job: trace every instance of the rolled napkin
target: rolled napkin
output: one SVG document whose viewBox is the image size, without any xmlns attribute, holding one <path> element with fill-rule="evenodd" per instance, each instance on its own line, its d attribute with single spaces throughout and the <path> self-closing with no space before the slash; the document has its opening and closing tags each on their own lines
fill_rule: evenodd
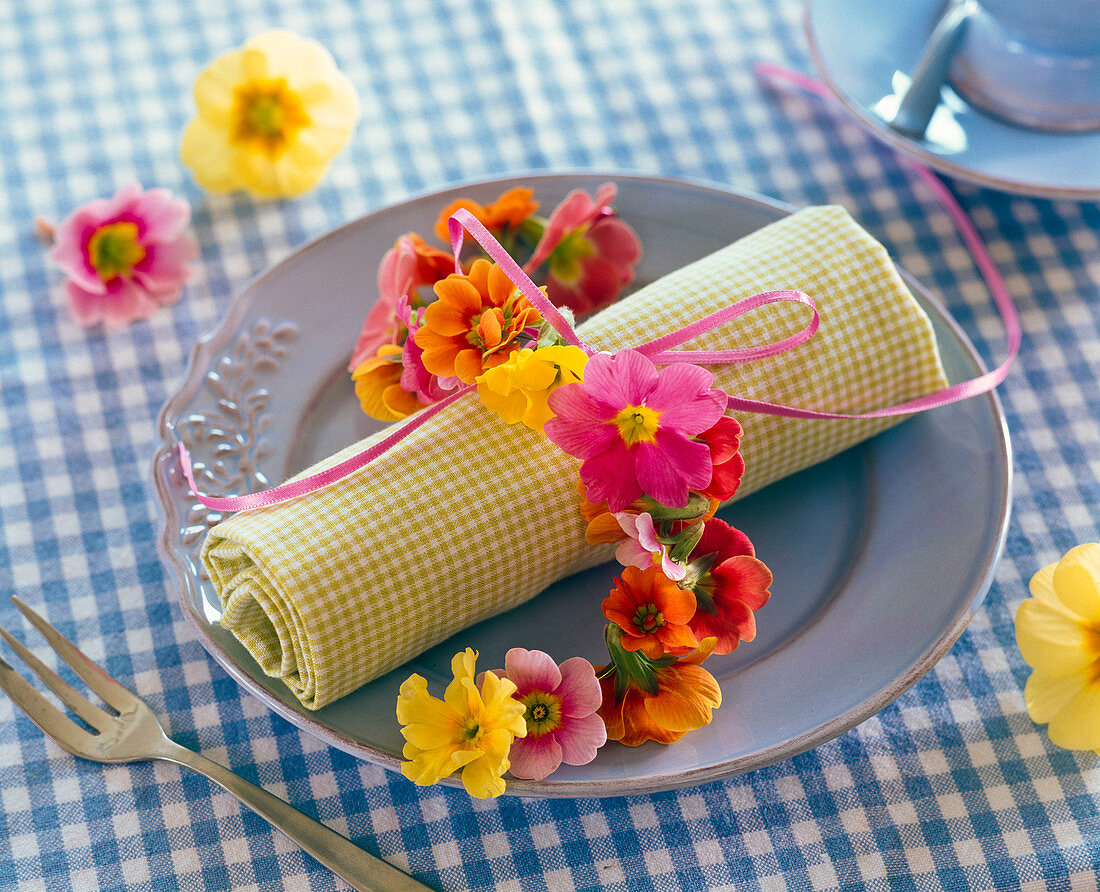
<svg viewBox="0 0 1100 892">
<path fill-rule="evenodd" d="M 565 576 L 610 559 L 614 546 L 588 546 L 575 494 L 578 462 L 525 425 L 506 425 L 473 395 L 460 399 L 368 465 L 319 491 L 230 517 L 210 530 L 201 554 L 223 604 L 222 624 L 241 641 L 268 675 L 281 678 L 306 707 L 317 710 L 468 626 L 522 603 Z M 816 301 L 822 323 L 814 339 L 791 352 L 745 363 L 712 367 L 716 385 L 730 394 L 822 411 L 856 413 L 890 406 L 939 390 L 946 384 L 930 322 L 900 279 L 885 250 L 837 206 L 801 210 L 661 279 L 591 318 L 577 332 L 592 347 L 614 351 L 653 339 L 754 293 L 777 289 L 803 290 Z M 741 416 L 746 467 L 738 498 L 826 458 L 896 423 L 901 419 L 804 420 L 764 415 Z M 803 327 L 806 308 L 775 303 L 686 343 L 685 349 L 719 349 L 768 343 Z M 310 474 L 346 459 L 383 435 L 378 433 L 304 472 Z"/>
</svg>

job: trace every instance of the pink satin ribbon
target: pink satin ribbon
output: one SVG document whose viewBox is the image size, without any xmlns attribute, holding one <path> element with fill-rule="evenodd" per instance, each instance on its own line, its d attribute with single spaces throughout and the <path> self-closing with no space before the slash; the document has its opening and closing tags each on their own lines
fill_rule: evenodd
<svg viewBox="0 0 1100 892">
<path fill-rule="evenodd" d="M 737 363 L 780 355 L 810 340 L 821 322 L 813 299 L 799 291 L 777 290 L 751 296 L 665 335 L 634 347 L 656 363 L 688 362 L 703 365 Z M 1007 359 L 995 369 L 975 378 L 892 407 L 857 414 L 827 413 L 734 396 L 727 397 L 729 409 L 804 419 L 868 419 L 895 416 L 931 409 L 987 392 L 1003 381 L 1019 349 L 1021 338 L 1019 319 L 1006 288 L 971 221 L 942 182 L 928 169 L 913 163 L 917 173 L 930 186 L 956 224 L 988 286 L 1005 325 L 1009 347 Z M 180 466 L 198 502 L 213 510 L 229 512 L 262 507 L 312 493 L 366 466 L 454 402 L 476 389 L 472 384 L 427 407 L 373 445 L 326 470 L 256 493 L 225 497 L 206 496 L 199 492 L 186 446 L 179 444 Z M 671 349 L 750 311 L 777 302 L 797 302 L 811 309 L 812 318 L 802 330 L 775 343 L 727 350 L 675 350 Z M 525 272 L 469 210 L 459 209 L 449 219 L 449 230 L 457 271 L 461 272 L 460 255 L 465 231 L 470 234 L 568 344 L 577 347 L 590 356 L 597 351 L 582 341 L 566 317 L 545 296 Z M 816 94 L 829 96 L 824 86 L 810 78 L 772 65 L 760 64 L 755 69 L 758 74 L 786 80 Z"/>
</svg>

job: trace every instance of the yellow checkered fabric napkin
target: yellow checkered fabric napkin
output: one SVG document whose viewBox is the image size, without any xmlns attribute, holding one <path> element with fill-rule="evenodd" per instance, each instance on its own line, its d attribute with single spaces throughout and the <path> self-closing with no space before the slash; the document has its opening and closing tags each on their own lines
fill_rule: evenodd
<svg viewBox="0 0 1100 892">
<path fill-rule="evenodd" d="M 264 508 L 241 512 L 211 529 L 202 557 L 224 605 L 222 622 L 247 648 L 267 674 L 282 679 L 305 706 L 319 709 L 395 667 L 459 630 L 525 601 L 559 578 L 609 559 L 614 547 L 586 545 L 575 490 L 579 462 L 524 425 L 507 426 L 471 395 L 450 406 L 372 463 L 321 490 Z M 898 276 L 885 251 L 839 207 L 803 209 L 638 291 L 579 327 L 580 338 L 596 348 L 615 351 L 655 338 L 754 293 L 778 289 L 802 290 L 815 299 L 821 316 L 820 330 L 810 342 L 781 356 L 713 368 L 717 386 L 731 394 L 816 410 L 853 413 L 894 405 L 946 386 L 931 325 Z M 806 420 L 744 414 L 742 449 L 747 465 L 739 497 L 845 449 L 900 420 Z M 780 303 L 752 313 L 686 344 L 684 348 L 719 349 L 768 343 L 799 330 L 806 321 L 805 307 Z M 363 449 L 371 440 L 353 445 L 305 473 L 331 466 Z"/>
</svg>

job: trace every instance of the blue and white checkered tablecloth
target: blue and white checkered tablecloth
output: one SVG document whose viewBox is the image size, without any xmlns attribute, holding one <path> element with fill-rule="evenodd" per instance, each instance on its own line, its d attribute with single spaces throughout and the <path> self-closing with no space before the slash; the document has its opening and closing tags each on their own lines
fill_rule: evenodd
<svg viewBox="0 0 1100 892">
<path fill-rule="evenodd" d="M 1015 645 L 1012 617 L 1031 574 L 1075 544 L 1100 538 L 1100 206 L 1026 199 L 953 182 L 1017 302 L 1025 332 L 1022 356 L 1001 391 L 1015 446 L 1015 507 L 1007 546 L 985 605 L 948 655 L 908 693 L 864 724 L 796 758 L 722 782 L 654 795 L 610 799 L 473 801 L 455 789 L 426 788 L 328 747 L 267 711 L 209 658 L 184 620 L 156 551 L 157 512 L 150 475 L 158 408 L 180 383 L 193 342 L 217 325 L 232 295 L 256 272 L 336 224 L 425 190 L 518 171 L 593 168 L 702 178 L 804 204 L 844 203 L 905 267 L 941 296 L 992 366 L 1003 356 L 1003 329 L 948 216 L 899 160 L 833 105 L 760 87 L 750 67 L 762 59 L 809 71 L 800 2 L 756 0 L 237 0 L 1 0 L 0 19 L 0 624 L 25 635 L 11 593 L 34 605 L 114 676 L 148 700 L 177 740 L 220 761 L 437 889 L 462 889 L 1095 889 L 1100 856 L 1100 765 L 1095 754 L 1058 750 L 1025 714 L 1022 690 L 1028 671 Z M 205 779 L 160 762 L 111 767 L 74 760 L 0 696 L 0 889 L 340 889 L 327 871 Z M 202 194 L 176 159 L 180 131 L 192 112 L 191 83 L 207 61 L 276 25 L 326 44 L 361 95 L 364 120 L 319 189 L 296 201 L 267 203 Z M 36 216 L 53 219 L 134 179 L 178 191 L 191 201 L 202 259 L 181 303 L 121 332 L 84 331 L 69 320 L 58 280 L 32 230 Z"/>
</svg>

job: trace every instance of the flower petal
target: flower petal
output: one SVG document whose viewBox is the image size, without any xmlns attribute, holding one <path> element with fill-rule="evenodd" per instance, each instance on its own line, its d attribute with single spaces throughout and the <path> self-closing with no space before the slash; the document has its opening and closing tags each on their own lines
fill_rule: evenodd
<svg viewBox="0 0 1100 892">
<path fill-rule="evenodd" d="M 645 707 L 651 719 L 657 724 L 672 731 L 691 731 L 711 722 L 713 709 L 721 704 L 721 691 L 713 676 L 698 665 L 677 663 L 660 675 L 661 688 L 657 697 L 645 696 Z"/>
<path fill-rule="evenodd" d="M 591 399 L 580 384 L 569 384 L 558 388 L 549 395 L 548 407 L 555 415 L 545 423 L 545 435 L 562 450 L 575 457 L 584 459 L 605 450 L 617 440 L 621 440 L 614 425 L 607 423 L 610 413 L 608 407 Z"/>
<path fill-rule="evenodd" d="M 597 502 L 606 502 L 609 510 L 613 512 L 622 511 L 644 493 L 635 476 L 633 458 L 616 434 L 604 450 L 587 458 L 581 468 L 580 476 L 591 500 Z"/>
<path fill-rule="evenodd" d="M 1048 723 L 1065 708 L 1077 693 L 1088 685 L 1090 673 L 1088 669 L 1062 676 L 1053 676 L 1038 670 L 1032 673 L 1027 681 L 1024 694 L 1027 711 L 1034 722 L 1042 724 Z"/>
<path fill-rule="evenodd" d="M 686 363 L 673 363 L 659 370 L 658 382 L 646 402 L 649 407 L 664 412 L 675 409 L 684 403 L 692 400 L 709 391 L 713 383 L 713 374 L 708 370 L 700 366 Z"/>
<path fill-rule="evenodd" d="M 719 390 L 708 390 L 690 400 L 684 400 L 664 411 L 660 419 L 662 428 L 674 430 L 689 436 L 698 435 L 710 428 L 723 416 L 728 400 L 726 394 Z"/>
<path fill-rule="evenodd" d="M 557 692 L 561 698 L 560 707 L 562 715 L 570 718 L 581 717 L 592 713 L 599 708 L 601 700 L 601 689 L 592 664 L 580 657 L 573 657 L 564 661 L 559 668 L 562 680 Z"/>
<path fill-rule="evenodd" d="M 640 442 L 635 446 L 635 471 L 638 483 L 644 492 L 660 503 L 672 507 L 682 507 L 688 503 L 689 489 L 700 490 L 709 483 L 711 476 L 710 452 L 706 444 L 690 441 L 680 434 L 662 429 L 658 430 L 655 443 Z"/>
<path fill-rule="evenodd" d="M 316 41 L 303 38 L 288 30 L 275 29 L 251 38 L 246 45 L 246 51 L 255 51 L 265 56 L 266 70 L 262 76 L 269 78 L 285 78 L 290 89 L 297 91 L 305 89 L 318 82 L 329 81 L 334 75 L 340 76 L 334 60 L 328 50 Z"/>
<path fill-rule="evenodd" d="M 1048 733 L 1052 742 L 1064 748 L 1074 750 L 1094 750 L 1100 748 L 1100 684 L 1093 683 L 1077 690 L 1061 710 L 1051 720 L 1048 726 Z"/>
<path fill-rule="evenodd" d="M 1083 618 L 1095 621 L 1100 619 L 1100 545 L 1092 543 L 1077 546 L 1069 551 L 1058 563 L 1053 573 L 1053 586 L 1057 596 L 1065 606 Z"/>
<path fill-rule="evenodd" d="M 558 731 L 555 735 L 561 748 L 561 760 L 571 765 L 581 765 L 586 764 L 595 758 L 598 750 L 607 740 L 606 726 L 602 718 L 594 712 L 582 717 L 570 719 L 566 727 Z"/>
<path fill-rule="evenodd" d="M 1060 609 L 1063 606 L 1055 593 L 1053 583 L 1053 575 L 1058 563 L 1052 563 L 1037 571 L 1030 580 L 1029 588 L 1032 595 L 1035 599 L 1051 605 L 1057 605 Z"/>
<path fill-rule="evenodd" d="M 541 780 L 558 768 L 562 761 L 563 751 L 555 733 L 549 733 L 537 738 L 530 737 L 517 740 L 513 745 L 509 756 L 511 773 L 518 778 Z"/>
<path fill-rule="evenodd" d="M 604 217 L 593 223 L 586 235 L 597 248 L 598 254 L 620 268 L 628 268 L 637 263 L 641 257 L 641 245 L 638 237 L 631 227 L 616 217 Z M 632 277 L 626 269 L 627 275 L 626 282 Z"/>
<path fill-rule="evenodd" d="M 532 691 L 555 692 L 562 681 L 562 674 L 553 658 L 544 652 L 516 647 L 510 649 L 505 656 L 505 676 L 516 685 L 516 697 L 522 697 Z"/>
<path fill-rule="evenodd" d="M 1016 633 L 1018 645 L 1025 661 L 1034 668 L 1055 676 L 1063 676 L 1080 670 L 1091 663 L 1093 659 L 1088 650 L 1084 629 L 1072 615 L 1053 608 L 1037 600 L 1032 599 L 1022 603 L 1016 614 Z"/>
<path fill-rule="evenodd" d="M 467 792 L 474 798 L 494 798 L 501 795 L 505 792 L 506 785 L 501 775 L 507 768 L 507 759 L 502 764 L 479 751 L 479 758 L 464 767 L 462 773 L 462 782 Z"/>
<path fill-rule="evenodd" d="M 153 188 L 144 191 L 135 196 L 131 206 L 130 213 L 139 220 L 142 243 L 147 250 L 151 247 L 150 243 L 175 243 L 187 227 L 191 214 L 190 206 L 184 199 L 174 198 L 169 190 L 161 188 Z"/>
<path fill-rule="evenodd" d="M 402 762 L 401 771 L 404 776 L 418 785 L 432 785 L 449 776 L 466 761 L 477 758 L 481 755 L 476 751 L 461 751 L 456 744 L 440 749 L 422 750 L 407 742 L 403 750 L 404 757 L 409 761 Z"/>
<path fill-rule="evenodd" d="M 197 183 L 204 189 L 218 193 L 224 193 L 245 187 L 235 163 L 237 151 L 228 141 L 227 131 L 221 130 L 205 118 L 197 117 L 189 123 L 183 133 L 180 152 L 181 160 L 191 171 Z"/>
<path fill-rule="evenodd" d="M 89 292 L 81 287 L 75 282 L 70 280 L 65 283 L 65 288 L 72 317 L 78 324 L 87 327 L 100 323 L 103 319 L 103 305 L 105 301 L 110 299 L 107 295 Z"/>
</svg>

